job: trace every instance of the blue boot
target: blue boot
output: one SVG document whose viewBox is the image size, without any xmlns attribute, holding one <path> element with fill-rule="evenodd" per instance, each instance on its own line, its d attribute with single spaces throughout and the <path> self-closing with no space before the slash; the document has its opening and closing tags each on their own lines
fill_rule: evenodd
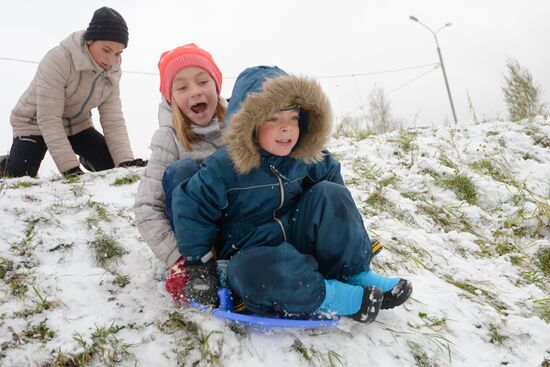
<svg viewBox="0 0 550 367">
<path fill-rule="evenodd" d="M 356 286 L 330 279 L 332 280 L 325 280 L 326 296 L 317 312 L 334 313 L 341 316 L 349 316 L 358 322 L 370 323 L 374 321 L 382 304 L 382 291 L 376 287 L 364 287 Z"/>
<path fill-rule="evenodd" d="M 400 305 L 408 299 L 412 292 L 412 284 L 408 280 L 399 278 L 389 278 L 378 274 L 371 270 L 367 272 L 363 272 L 348 278 L 347 283 L 349 284 L 363 286 L 370 286 L 379 287 L 384 293 L 384 299 L 381 308 L 384 309 L 390 309 Z"/>
</svg>

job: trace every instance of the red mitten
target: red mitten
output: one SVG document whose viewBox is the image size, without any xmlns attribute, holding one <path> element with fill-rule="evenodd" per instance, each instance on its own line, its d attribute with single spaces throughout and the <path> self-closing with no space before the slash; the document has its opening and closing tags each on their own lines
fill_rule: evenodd
<svg viewBox="0 0 550 367">
<path fill-rule="evenodd" d="M 182 306 L 186 301 L 184 295 L 184 288 L 188 280 L 188 276 L 185 270 L 183 257 L 181 257 L 174 265 L 170 270 L 169 275 L 166 280 L 165 285 L 166 290 L 170 294 L 174 301 L 177 306 Z"/>
</svg>

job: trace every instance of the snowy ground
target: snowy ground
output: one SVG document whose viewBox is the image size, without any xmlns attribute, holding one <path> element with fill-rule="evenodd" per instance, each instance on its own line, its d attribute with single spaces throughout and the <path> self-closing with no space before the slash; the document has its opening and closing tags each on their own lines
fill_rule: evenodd
<svg viewBox="0 0 550 367">
<path fill-rule="evenodd" d="M 90 366 L 94 365 L 157 366 L 195 365 L 254 366 L 546 366 L 550 365 L 550 120 L 539 119 L 532 122 L 511 123 L 496 122 L 402 131 L 379 136 L 333 139 L 330 149 L 342 162 L 344 175 L 372 236 L 381 239 L 386 247 L 373 263 L 373 268 L 381 273 L 406 277 L 415 284 L 412 299 L 399 309 L 381 312 L 376 322 L 367 326 L 342 318 L 337 329 L 319 330 L 266 331 L 234 326 L 192 310 L 174 308 L 162 285 L 167 272 L 142 240 L 135 226 L 131 209 L 137 187 L 139 168 L 117 169 L 104 173 L 89 173 L 76 180 L 23 178 L 0 180 L 0 366 Z"/>
</svg>

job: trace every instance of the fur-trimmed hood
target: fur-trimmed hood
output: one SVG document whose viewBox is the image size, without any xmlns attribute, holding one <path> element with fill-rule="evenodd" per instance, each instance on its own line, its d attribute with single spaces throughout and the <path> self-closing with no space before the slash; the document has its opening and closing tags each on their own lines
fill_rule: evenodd
<svg viewBox="0 0 550 367">
<path fill-rule="evenodd" d="M 255 138 L 256 128 L 270 115 L 288 106 L 301 105 L 300 120 L 300 136 L 298 142 L 290 154 L 290 157 L 309 163 L 320 161 L 323 157 L 322 151 L 327 143 L 332 132 L 332 113 L 328 98 L 322 90 L 318 82 L 311 78 L 289 75 L 278 67 L 258 66 L 246 69 L 239 76 L 236 81 L 226 114 L 227 127 L 224 131 L 224 137 L 230 157 L 237 172 L 241 174 L 245 174 L 260 166 L 261 149 Z"/>
</svg>

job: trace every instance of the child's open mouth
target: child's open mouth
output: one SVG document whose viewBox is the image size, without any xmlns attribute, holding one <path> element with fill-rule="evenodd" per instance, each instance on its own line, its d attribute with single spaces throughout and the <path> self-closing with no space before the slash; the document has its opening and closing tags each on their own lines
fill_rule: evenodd
<svg viewBox="0 0 550 367">
<path fill-rule="evenodd" d="M 282 144 L 289 144 L 291 141 L 291 139 L 280 139 L 282 140 L 277 140 L 276 139 L 277 143 Z"/>
<path fill-rule="evenodd" d="M 207 108 L 207 104 L 205 103 L 198 103 L 192 106 L 191 105 L 191 110 L 196 113 L 200 113 L 204 112 Z"/>
</svg>

